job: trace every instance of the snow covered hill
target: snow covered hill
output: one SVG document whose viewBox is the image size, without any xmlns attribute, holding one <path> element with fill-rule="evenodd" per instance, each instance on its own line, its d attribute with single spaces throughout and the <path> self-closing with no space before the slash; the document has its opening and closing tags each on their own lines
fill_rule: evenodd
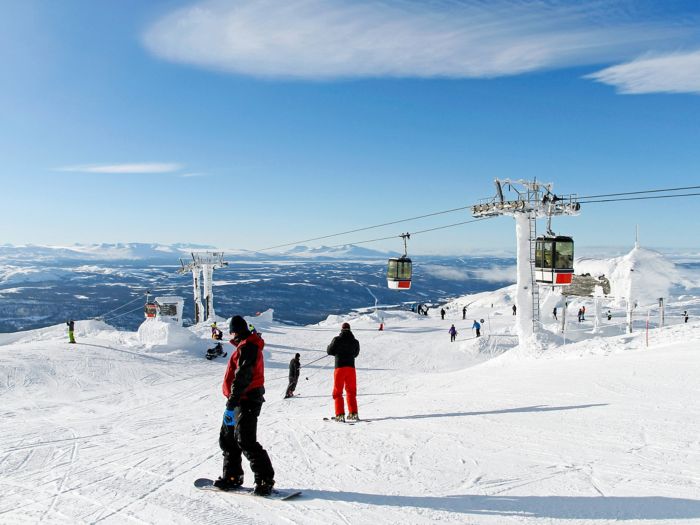
<svg viewBox="0 0 700 525">
<path fill-rule="evenodd" d="M 407 312 L 384 312 L 385 331 L 378 331 L 378 313 L 334 316 L 317 325 L 289 327 L 266 318 L 252 319 L 266 340 L 267 401 L 261 414 L 258 438 L 271 454 L 278 487 L 303 490 L 301 499 L 280 503 L 245 496 L 197 491 L 191 484 L 199 476 L 218 477 L 222 463 L 217 441 L 224 401 L 219 388 L 226 362 L 202 359 L 208 345 L 206 327 L 195 328 L 170 346 L 143 346 L 134 332 L 121 332 L 95 320 L 76 323 L 77 346 L 67 344 L 63 325 L 0 336 L 0 523 L 199 523 L 400 524 L 467 523 L 502 524 L 700 523 L 700 386 L 700 321 L 670 317 L 666 327 L 650 330 L 648 346 L 644 332 L 594 334 L 591 320 L 580 323 L 578 342 L 565 344 L 559 335 L 532 352 L 515 347 L 510 288 L 461 298 L 449 304 L 444 322 L 435 309 L 426 317 Z M 363 346 L 358 361 L 359 410 L 364 422 L 353 426 L 321 420 L 331 414 L 332 363 L 324 349 L 346 319 Z M 303 374 L 295 399 L 283 400 L 289 359 L 299 351 Z M 485 318 L 484 337 L 476 339 L 470 327 L 474 318 Z M 690 299 L 669 308 L 698 307 L 700 300 Z M 453 322 L 460 333 L 451 344 L 447 330 Z M 462 321 L 462 306 L 467 305 L 467 319 Z"/>
</svg>

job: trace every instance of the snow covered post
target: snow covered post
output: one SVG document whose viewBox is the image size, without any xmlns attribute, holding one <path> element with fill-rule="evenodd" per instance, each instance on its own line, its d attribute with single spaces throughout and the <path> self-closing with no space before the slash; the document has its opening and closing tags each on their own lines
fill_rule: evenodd
<svg viewBox="0 0 700 525">
<path fill-rule="evenodd" d="M 632 333 L 633 331 L 633 302 L 632 300 L 628 298 L 627 303 L 627 321 L 628 333 Z"/>
<path fill-rule="evenodd" d="M 193 285 L 194 305 L 195 309 L 195 324 L 202 322 L 203 318 L 203 307 L 201 299 L 201 294 L 200 277 L 201 269 L 197 267 L 193 268 L 192 267 Z"/>
<path fill-rule="evenodd" d="M 602 286 L 596 285 L 593 290 L 594 306 L 594 322 L 593 333 L 600 333 L 601 315 L 601 299 L 603 296 L 603 291 Z"/>
<path fill-rule="evenodd" d="M 660 299 L 659 297 L 660 317 L 660 327 L 664 326 L 665 317 L 665 313 L 664 300 L 662 296 Z"/>
<path fill-rule="evenodd" d="M 205 308 L 204 320 L 208 322 L 215 320 L 215 315 L 213 301 L 213 292 L 212 288 L 213 274 L 214 269 L 212 265 L 206 264 L 202 267 L 203 276 Z"/>
<path fill-rule="evenodd" d="M 513 213 L 516 223 L 517 263 L 517 277 L 515 303 L 517 308 L 516 325 L 516 330 L 521 344 L 527 339 L 532 337 L 534 333 L 534 326 L 533 321 L 534 317 L 532 287 L 537 285 L 532 280 L 532 274 L 530 256 L 530 214 L 527 212 Z"/>
</svg>

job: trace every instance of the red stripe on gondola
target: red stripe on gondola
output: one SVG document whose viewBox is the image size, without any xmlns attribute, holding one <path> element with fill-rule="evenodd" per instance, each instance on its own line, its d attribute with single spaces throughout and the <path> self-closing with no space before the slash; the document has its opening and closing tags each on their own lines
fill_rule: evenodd
<svg viewBox="0 0 700 525">
<path fill-rule="evenodd" d="M 411 281 L 399 281 L 398 284 L 398 288 L 403 289 L 409 289 L 411 285 Z"/>
<path fill-rule="evenodd" d="M 556 274 L 556 284 L 571 284 L 572 282 L 573 273 L 558 273 L 560 274 Z"/>
</svg>

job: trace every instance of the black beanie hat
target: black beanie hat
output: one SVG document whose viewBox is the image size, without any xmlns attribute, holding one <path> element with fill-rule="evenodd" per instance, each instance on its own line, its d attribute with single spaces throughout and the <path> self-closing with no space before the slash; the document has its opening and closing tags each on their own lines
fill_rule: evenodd
<svg viewBox="0 0 700 525">
<path fill-rule="evenodd" d="M 243 317 L 237 315 L 232 318 L 230 322 L 230 333 L 243 334 L 249 331 L 248 324 Z"/>
</svg>

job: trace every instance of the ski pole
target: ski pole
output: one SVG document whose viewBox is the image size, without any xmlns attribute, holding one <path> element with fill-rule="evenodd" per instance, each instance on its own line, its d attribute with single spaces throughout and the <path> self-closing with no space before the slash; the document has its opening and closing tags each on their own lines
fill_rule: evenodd
<svg viewBox="0 0 700 525">
<path fill-rule="evenodd" d="M 317 362 L 321 360 L 330 356 L 331 355 L 327 354 L 315 360 L 310 362 L 303 366 L 307 366 L 309 365 Z M 308 381 L 308 376 L 307 375 L 304 379 Z"/>
</svg>

